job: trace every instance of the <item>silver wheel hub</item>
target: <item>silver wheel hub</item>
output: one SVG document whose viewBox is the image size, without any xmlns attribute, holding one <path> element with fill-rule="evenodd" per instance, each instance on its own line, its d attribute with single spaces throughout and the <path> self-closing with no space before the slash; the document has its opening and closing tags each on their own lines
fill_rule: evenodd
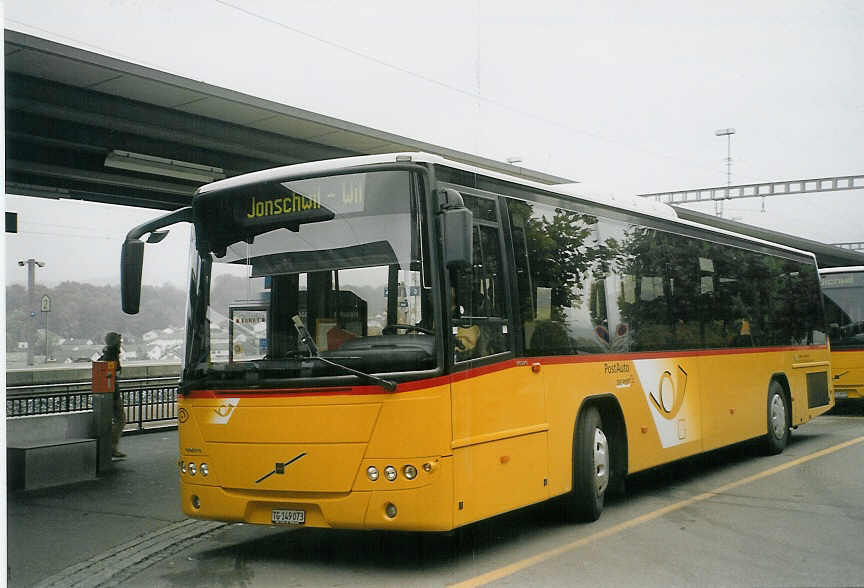
<svg viewBox="0 0 864 588">
<path fill-rule="evenodd" d="M 609 455 L 607 438 L 601 429 L 595 428 L 593 448 L 594 480 L 596 495 L 601 496 L 605 491 L 608 485 L 609 479 Z"/>
<path fill-rule="evenodd" d="M 778 439 L 782 439 L 786 433 L 787 426 L 786 411 L 785 403 L 779 394 L 775 394 L 772 398 L 770 408 L 770 426 L 772 434 Z"/>
</svg>

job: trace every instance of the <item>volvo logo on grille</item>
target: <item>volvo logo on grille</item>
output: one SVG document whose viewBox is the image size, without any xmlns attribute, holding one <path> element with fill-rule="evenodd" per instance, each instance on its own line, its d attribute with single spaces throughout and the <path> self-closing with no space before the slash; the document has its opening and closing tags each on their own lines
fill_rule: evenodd
<svg viewBox="0 0 864 588">
<path fill-rule="evenodd" d="M 279 475 L 283 475 L 285 472 L 285 468 L 303 457 L 308 454 L 305 452 L 303 452 L 286 462 L 275 462 L 273 470 L 260 478 L 254 482 L 257 484 L 275 474 Z"/>
</svg>

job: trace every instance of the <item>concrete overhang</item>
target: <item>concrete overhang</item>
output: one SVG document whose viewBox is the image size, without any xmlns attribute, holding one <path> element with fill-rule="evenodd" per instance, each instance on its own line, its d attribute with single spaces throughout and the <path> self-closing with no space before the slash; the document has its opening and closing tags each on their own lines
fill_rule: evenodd
<svg viewBox="0 0 864 588">
<path fill-rule="evenodd" d="M 568 183 L 572 180 L 419 141 L 234 91 L 12 30 L 5 29 L 5 48 L 7 132 L 7 192 L 59 198 L 66 197 L 171 209 L 184 205 L 196 186 L 170 179 L 104 169 L 99 162 L 112 148 L 223 168 L 228 176 L 273 166 L 338 157 L 405 151 L 422 151 L 440 155 L 449 159 L 546 184 Z"/>
</svg>

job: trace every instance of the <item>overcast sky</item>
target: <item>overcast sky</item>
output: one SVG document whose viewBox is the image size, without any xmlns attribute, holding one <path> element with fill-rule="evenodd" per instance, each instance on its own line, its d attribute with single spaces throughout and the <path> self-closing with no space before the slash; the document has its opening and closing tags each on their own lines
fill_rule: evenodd
<svg viewBox="0 0 864 588">
<path fill-rule="evenodd" d="M 622 195 L 725 185 L 726 141 L 713 130 L 734 126 L 732 184 L 864 173 L 864 75 L 864 4 L 855 1 L 597 2 L 452 1 L 427 5 L 396 2 L 237 0 L 81 0 L 74 2 L 15 0 L 7 2 L 5 27 L 412 138 L 497 159 L 521 157 L 525 166 L 579 180 L 585 193 Z M 119 245 L 128 228 L 160 213 L 72 202 L 9 197 L 7 207 L 22 213 L 21 234 L 6 236 L 6 281 L 23 283 L 26 274 L 15 262 L 32 256 L 47 262 L 37 279 L 48 284 L 70 279 L 118 282 Z M 765 199 L 738 200 L 726 204 L 725 216 L 826 242 L 864 241 L 864 189 L 851 192 Z M 187 234 L 176 230 L 168 242 L 147 249 L 145 283 L 184 282 Z"/>
</svg>

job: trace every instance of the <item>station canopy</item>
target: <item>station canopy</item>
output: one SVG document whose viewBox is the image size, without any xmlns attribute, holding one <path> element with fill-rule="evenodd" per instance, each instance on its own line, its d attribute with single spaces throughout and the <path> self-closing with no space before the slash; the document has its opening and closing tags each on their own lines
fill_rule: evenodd
<svg viewBox="0 0 864 588">
<path fill-rule="evenodd" d="M 68 198 L 170 210 L 185 206 L 198 186 L 215 179 L 283 165 L 331 158 L 405 151 L 424 151 L 469 164 L 547 184 L 568 183 L 572 180 L 421 142 L 62 44 L 5 29 L 6 193 L 53 198 Z"/>
<path fill-rule="evenodd" d="M 567 184 L 573 180 L 414 140 L 22 33 L 5 29 L 6 193 L 51 198 L 67 198 L 169 210 L 187 205 L 196 187 L 223 177 L 284 165 L 331 158 L 405 151 L 422 151 L 443 156 L 452 160 L 546 184 Z M 864 265 L 863 254 L 678 208 L 680 217 L 815 252 L 821 266 Z"/>
</svg>

